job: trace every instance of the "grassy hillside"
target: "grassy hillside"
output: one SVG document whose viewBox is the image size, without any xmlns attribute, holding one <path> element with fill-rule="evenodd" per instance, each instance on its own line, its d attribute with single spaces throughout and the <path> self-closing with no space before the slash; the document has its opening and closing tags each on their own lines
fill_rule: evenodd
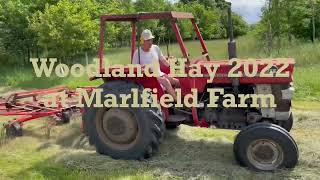
<svg viewBox="0 0 320 180">
<path fill-rule="evenodd" d="M 294 85 L 296 89 L 295 100 L 320 101 L 320 77 L 318 74 L 318 69 L 320 69 L 320 43 L 315 44 L 296 42 L 289 45 L 287 45 L 280 49 L 276 50 L 272 53 L 272 57 L 291 57 L 296 59 L 296 63 L 294 75 Z M 47 77 L 36 78 L 33 71 L 30 67 L 22 66 L 1 66 L 0 70 L 2 74 L 0 77 L 0 86 L 10 86 L 14 88 L 21 88 L 25 89 L 30 88 L 43 88 L 61 85 L 67 85 L 71 87 L 76 87 L 80 85 L 97 85 L 101 84 L 100 80 L 89 82 L 88 77 L 74 78 L 64 78 L 52 77 L 48 79 Z M 268 57 L 263 50 L 259 48 L 255 39 L 250 36 L 246 36 L 238 38 L 238 58 L 264 58 Z M 130 48 L 117 48 L 119 49 L 105 50 L 106 63 L 110 64 L 129 63 L 130 52 Z M 211 58 L 215 60 L 223 59 L 227 59 L 227 40 L 216 40 L 212 41 L 207 41 L 207 44 Z M 198 57 L 201 53 L 200 46 L 198 41 L 189 41 L 185 43 L 189 50 L 191 57 Z M 176 57 L 182 57 L 178 44 L 170 44 L 169 49 L 170 55 L 174 55 Z M 167 55 L 166 46 L 161 46 L 163 53 Z M 85 62 L 82 58 L 77 62 Z"/>
</svg>

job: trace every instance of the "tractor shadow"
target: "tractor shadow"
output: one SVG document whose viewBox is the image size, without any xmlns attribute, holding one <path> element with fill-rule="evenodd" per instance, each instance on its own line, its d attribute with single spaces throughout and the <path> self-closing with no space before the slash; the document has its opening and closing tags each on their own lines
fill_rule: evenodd
<svg viewBox="0 0 320 180">
<path fill-rule="evenodd" d="M 256 178 L 261 178 L 265 176 L 265 173 L 256 173 L 239 166 L 236 162 L 233 155 L 233 141 L 224 141 L 222 137 L 217 137 L 218 140 L 196 139 L 190 139 L 181 135 L 180 131 L 185 131 L 185 127 L 181 127 L 176 130 L 167 131 L 164 141 L 161 145 L 158 153 L 150 159 L 141 161 L 127 160 L 116 160 L 104 155 L 101 155 L 95 152 L 95 148 L 89 145 L 87 137 L 81 134 L 78 124 L 74 123 L 68 127 L 68 134 L 56 140 L 53 144 L 61 146 L 62 152 L 57 155 L 43 161 L 27 170 L 21 172 L 22 174 L 35 169 L 39 172 L 38 168 L 44 171 L 43 164 L 61 165 L 66 169 L 88 172 L 90 174 L 97 174 L 103 177 L 115 174 L 116 178 L 124 178 L 128 176 L 134 176 L 142 172 L 147 173 L 157 176 L 180 177 L 184 178 L 218 177 L 224 179 L 237 179 L 238 176 L 242 176 Z M 49 143 L 44 143 L 36 149 L 41 151 L 53 145 Z M 272 179 L 278 177 L 276 173 L 267 175 Z M 107 174 L 102 173 L 106 170 L 108 170 Z M 45 175 L 46 172 L 41 172 Z"/>
<path fill-rule="evenodd" d="M 169 179 L 180 177 L 183 179 L 293 179 L 301 178 L 300 172 L 306 170 L 318 171 L 317 160 L 314 156 L 307 155 L 316 151 L 316 145 L 309 151 L 310 147 L 307 142 L 301 142 L 303 156 L 301 156 L 299 164 L 294 170 L 281 170 L 267 173 L 263 172 L 255 172 L 244 167 L 239 166 L 235 160 L 233 153 L 233 139 L 227 136 L 217 129 L 208 130 L 213 133 L 208 137 L 197 138 L 197 130 L 203 131 L 197 128 L 185 126 L 180 127 L 176 130 L 168 130 L 164 140 L 160 147 L 159 152 L 150 159 L 141 161 L 129 160 L 116 160 L 104 155 L 101 155 L 95 152 L 95 148 L 89 145 L 86 137 L 82 135 L 79 129 L 79 121 L 75 121 L 68 125 L 60 126 L 53 135 L 58 134 L 59 136 L 53 137 L 52 141 L 41 144 L 37 149 L 39 151 L 50 151 L 51 146 L 59 146 L 60 151 L 46 159 L 40 161 L 29 168 L 21 170 L 18 174 L 22 177 L 26 177 L 31 173 L 35 172 L 45 179 L 65 179 L 69 177 L 73 179 L 131 179 L 128 177 L 140 177 L 146 174 L 155 177 Z M 296 128 L 305 127 L 305 123 L 300 123 L 298 119 L 296 124 Z M 293 132 L 294 137 L 303 133 L 297 130 Z"/>
</svg>

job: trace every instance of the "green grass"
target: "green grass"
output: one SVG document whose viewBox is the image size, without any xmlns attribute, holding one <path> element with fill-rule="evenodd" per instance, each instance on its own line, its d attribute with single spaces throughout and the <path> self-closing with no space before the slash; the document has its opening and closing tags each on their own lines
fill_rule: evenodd
<svg viewBox="0 0 320 180">
<path fill-rule="evenodd" d="M 320 111 L 320 103 L 316 101 L 307 101 L 303 100 L 299 101 L 300 100 L 295 100 L 292 105 L 294 109 L 301 110 L 313 110 Z"/>
<path fill-rule="evenodd" d="M 51 135 L 50 139 L 46 139 L 46 121 L 42 120 L 26 124 L 24 136 L 9 141 L 0 147 L 0 179 L 96 179 L 185 179 L 189 178 L 202 179 L 318 179 L 319 175 L 320 161 L 320 142 L 315 140 L 320 136 L 320 116 L 319 112 L 303 110 L 294 110 L 294 127 L 291 133 L 297 142 L 300 150 L 300 157 L 298 166 L 293 170 L 282 170 L 271 173 L 254 172 L 239 166 L 235 161 L 232 150 L 233 141 L 237 131 L 216 129 L 196 128 L 183 125 L 177 130 L 173 131 L 168 131 L 158 153 L 150 159 L 145 161 L 132 161 L 116 160 L 112 159 L 107 156 L 100 155 L 95 152 L 94 148 L 89 145 L 87 138 L 82 135 L 79 130 L 79 126 L 80 118 L 74 119 L 70 125 L 56 126 L 51 128 Z M 2 118 L 0 122 L 6 120 Z"/>
</svg>

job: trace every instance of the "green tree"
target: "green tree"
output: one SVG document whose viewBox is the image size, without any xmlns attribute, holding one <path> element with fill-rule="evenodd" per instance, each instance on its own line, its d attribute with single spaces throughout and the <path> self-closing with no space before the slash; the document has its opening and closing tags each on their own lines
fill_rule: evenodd
<svg viewBox="0 0 320 180">
<path fill-rule="evenodd" d="M 259 38 L 264 40 L 260 42 L 265 42 L 265 48 L 266 46 L 269 53 L 270 53 L 272 49 L 277 49 L 281 48 L 282 40 L 285 39 L 289 39 L 290 42 L 292 38 L 307 39 L 311 39 L 313 35 L 313 28 L 314 26 L 316 31 L 315 33 L 316 37 L 319 36 L 320 32 L 319 28 L 315 28 L 320 26 L 320 0 L 268 0 L 265 6 L 262 10 L 262 19 L 256 27 L 255 31 Z M 312 23 L 314 18 L 314 24 Z"/>
<path fill-rule="evenodd" d="M 166 3 L 168 3 L 164 0 L 138 0 L 134 3 L 135 11 L 139 13 L 148 12 L 162 12 L 166 10 Z M 160 37 L 162 33 L 161 30 L 163 30 L 164 26 L 157 20 L 153 20 L 151 21 L 143 21 L 138 23 L 138 35 L 140 35 L 139 33 L 144 29 L 148 28 L 148 29 L 152 30 L 156 37 Z M 157 28 L 160 27 L 162 28 Z"/>
<path fill-rule="evenodd" d="M 249 30 L 249 26 L 245 20 L 244 21 L 243 17 L 233 12 L 232 13 L 232 19 L 234 34 L 235 37 L 246 35 Z M 229 26 L 228 23 L 228 16 L 226 10 L 221 14 L 223 14 L 221 20 L 223 24 L 225 32 L 224 31 L 225 35 L 221 37 L 227 37 L 229 36 L 228 31 Z"/>
<path fill-rule="evenodd" d="M 38 42 L 40 46 L 50 51 L 48 56 L 57 56 L 61 58 L 78 54 L 85 50 L 92 49 L 97 46 L 98 30 L 98 22 L 93 20 L 91 16 L 92 10 L 95 10 L 95 6 L 91 1 L 87 0 L 77 0 L 72 2 L 67 0 L 61 0 L 55 5 L 46 5 L 44 12 L 39 12 L 33 16 L 30 27 L 35 31 L 36 31 L 39 38 Z"/>
<path fill-rule="evenodd" d="M 182 0 L 176 3 L 166 0 L 59 0 L 0 0 L 0 53 L 6 52 L 20 56 L 26 60 L 30 57 L 38 56 L 70 57 L 97 50 L 99 34 L 99 19 L 101 14 L 123 14 L 139 12 L 150 12 L 173 11 L 171 10 L 190 12 L 194 14 L 198 22 L 201 31 L 205 39 L 226 38 L 226 27 L 223 18 L 227 3 L 223 0 Z M 125 46 L 129 45 L 131 38 L 131 23 L 107 22 L 106 30 L 105 43 L 106 48 L 111 47 Z M 138 35 L 145 28 L 152 29 L 158 40 L 175 41 L 175 36 L 172 31 L 170 22 L 162 20 L 157 21 L 149 21 L 139 22 L 139 30 Z M 196 37 L 190 22 L 186 20 L 178 20 L 179 26 L 184 39 L 193 39 Z M 246 25 L 240 16 L 233 15 L 236 35 L 240 35 L 244 34 Z"/>
<path fill-rule="evenodd" d="M 1 26 L 0 30 L 1 44 L 7 53 L 9 53 L 15 56 L 19 56 L 26 60 L 30 57 L 32 52 L 38 51 L 36 34 L 29 27 L 29 19 L 34 12 L 43 10 L 45 4 L 55 4 L 58 0 L 38 0 L 34 1 L 28 0 L 20 1 L 22 0 L 6 0 L 8 1 L 0 0 L 0 26 Z"/>
<path fill-rule="evenodd" d="M 193 0 L 195 1 L 186 1 L 186 4 L 182 3 L 177 3 L 176 10 L 180 11 L 191 12 L 195 17 L 197 21 L 199 27 L 204 39 L 212 39 L 223 38 L 227 37 L 227 10 L 225 1 L 207 1 L 212 3 L 209 7 L 205 1 L 199 1 Z M 234 24 L 234 30 L 235 36 L 245 35 L 248 30 L 248 26 L 241 16 L 234 13 L 233 12 L 232 17 Z M 190 39 L 194 39 L 195 35 L 191 26 L 191 22 L 180 22 L 181 31 L 185 38 Z"/>
<path fill-rule="evenodd" d="M 28 21 L 27 18 L 29 14 L 27 6 L 20 1 L 10 0 L 6 2 L 1 0 L 1 7 L 0 11 L 1 17 L 0 15 L 1 28 L 0 33 L 1 41 L 6 51 L 10 53 L 22 56 L 27 56 L 28 52 L 28 49 L 31 44 L 32 36 L 31 32 L 27 29 L 28 25 Z"/>
</svg>

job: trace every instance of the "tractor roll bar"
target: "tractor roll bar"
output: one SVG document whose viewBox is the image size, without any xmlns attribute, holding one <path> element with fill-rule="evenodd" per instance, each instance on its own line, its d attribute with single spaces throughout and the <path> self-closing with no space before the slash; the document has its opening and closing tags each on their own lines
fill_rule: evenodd
<svg viewBox="0 0 320 180">
<path fill-rule="evenodd" d="M 210 60 L 207 48 L 202 37 L 199 29 L 192 13 L 182 12 L 176 12 L 173 11 L 169 12 L 147 13 L 128 14 L 118 15 L 104 15 L 100 16 L 100 36 L 98 58 L 99 56 L 99 68 L 100 74 L 104 74 L 105 71 L 103 63 L 103 53 L 104 45 L 105 31 L 106 21 L 124 21 L 131 22 L 131 29 L 132 33 L 131 44 L 131 60 L 132 62 L 133 55 L 136 48 L 136 39 L 137 29 L 136 29 L 138 20 L 139 21 L 157 19 L 168 19 L 171 21 L 171 25 L 174 32 L 184 58 L 185 58 L 189 61 L 189 56 L 188 51 L 184 43 L 177 24 L 177 19 L 190 19 L 192 23 L 195 32 L 203 50 L 202 54 L 206 56 L 207 60 Z"/>
<path fill-rule="evenodd" d="M 164 19 L 192 19 L 195 17 L 191 14 L 193 13 L 180 12 L 176 12 L 172 11 L 170 12 L 166 12 L 148 13 L 144 13 L 144 12 L 133 14 L 114 15 L 102 15 L 101 18 L 104 21 L 132 21 L 137 20 Z"/>
</svg>

